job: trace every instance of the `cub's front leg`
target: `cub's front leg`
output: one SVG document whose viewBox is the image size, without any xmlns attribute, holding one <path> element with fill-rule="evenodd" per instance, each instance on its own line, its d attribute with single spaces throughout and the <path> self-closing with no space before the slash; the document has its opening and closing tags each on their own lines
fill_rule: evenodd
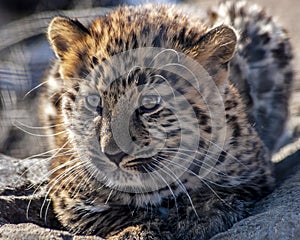
<svg viewBox="0 0 300 240">
<path fill-rule="evenodd" d="M 168 216 L 163 217 L 158 215 L 151 220 L 140 224 L 131 226 L 126 228 L 122 231 L 110 237 L 109 239 L 168 239 L 189 240 L 193 239 L 198 240 L 203 240 L 208 239 L 218 233 L 228 230 L 236 222 L 247 216 L 247 207 L 251 203 L 243 200 L 236 194 L 230 194 L 226 195 L 218 193 L 204 196 L 199 194 L 191 194 L 190 199 L 186 196 L 179 196 L 176 203 L 176 206 L 170 209 L 166 209 Z M 141 213 L 151 215 L 150 211 L 146 213 Z"/>
<path fill-rule="evenodd" d="M 204 200 L 202 196 L 195 196 L 191 197 L 193 204 L 192 205 L 190 200 L 185 196 L 182 198 L 178 208 L 178 214 L 173 220 L 171 216 L 168 220 L 169 229 L 173 229 L 174 233 L 174 239 L 187 240 L 203 240 L 208 239 L 221 232 L 228 230 L 232 225 L 248 215 L 247 212 L 247 207 L 251 203 L 240 199 L 238 195 L 222 195 L 217 193 L 206 196 Z"/>
</svg>

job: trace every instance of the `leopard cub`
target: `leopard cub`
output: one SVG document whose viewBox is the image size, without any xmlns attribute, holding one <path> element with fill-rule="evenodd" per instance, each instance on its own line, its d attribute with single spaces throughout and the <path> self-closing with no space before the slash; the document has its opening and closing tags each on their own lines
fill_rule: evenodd
<svg viewBox="0 0 300 240">
<path fill-rule="evenodd" d="M 196 16 L 175 6 L 144 5 L 136 7 L 121 7 L 104 16 L 97 17 L 89 26 L 85 26 L 76 19 L 61 17 L 54 18 L 48 28 L 48 38 L 57 58 L 48 78 L 42 101 L 41 115 L 47 123 L 52 126 L 49 143 L 56 150 L 51 159 L 51 175 L 48 188 L 54 210 L 62 224 L 73 233 L 99 236 L 110 239 L 206 239 L 227 229 L 247 215 L 247 207 L 271 191 L 274 183 L 270 153 L 275 151 L 284 132 L 292 78 L 290 45 L 286 33 L 262 9 L 242 1 L 227 1 Z"/>
</svg>

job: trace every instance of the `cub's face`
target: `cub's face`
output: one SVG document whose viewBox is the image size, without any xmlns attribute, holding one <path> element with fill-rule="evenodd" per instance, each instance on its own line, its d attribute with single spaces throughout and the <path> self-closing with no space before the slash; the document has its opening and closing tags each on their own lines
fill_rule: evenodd
<svg viewBox="0 0 300 240">
<path fill-rule="evenodd" d="M 166 9 L 156 8 L 150 13 L 149 10 L 135 12 L 134 8 L 125 8 L 95 21 L 90 27 L 86 28 L 77 21 L 59 17 L 54 19 L 49 27 L 48 36 L 54 50 L 60 61 L 60 74 L 64 82 L 61 111 L 68 134 L 68 138 L 77 153 L 79 163 L 101 182 L 107 186 L 130 192 L 150 192 L 182 182 L 181 176 L 185 174 L 197 175 L 205 157 L 209 155 L 213 158 L 210 148 L 210 143 L 215 141 L 221 117 L 224 111 L 221 93 L 227 74 L 227 64 L 233 54 L 236 42 L 235 34 L 229 27 L 221 26 L 209 31 L 203 26 L 195 27 L 184 24 L 180 27 L 167 13 Z M 160 12 L 161 17 L 155 20 L 151 18 L 154 11 Z M 127 15 L 135 16 L 131 20 Z M 142 15 L 148 15 L 147 19 Z"/>
</svg>

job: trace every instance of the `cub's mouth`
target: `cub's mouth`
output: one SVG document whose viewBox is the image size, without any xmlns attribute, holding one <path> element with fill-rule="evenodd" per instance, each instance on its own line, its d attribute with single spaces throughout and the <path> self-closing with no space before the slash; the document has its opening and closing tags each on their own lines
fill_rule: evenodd
<svg viewBox="0 0 300 240">
<path fill-rule="evenodd" d="M 98 155 L 94 157 L 90 158 L 94 167 L 88 169 L 103 186 L 123 192 L 138 193 L 152 193 L 162 189 L 168 188 L 169 190 L 174 184 L 174 186 L 181 182 L 181 178 L 185 173 L 187 169 L 184 165 L 184 163 L 179 163 L 175 155 L 177 152 L 172 153 L 172 154 L 161 151 L 147 157 L 146 153 L 134 156 L 129 154 L 119 152 L 119 153 L 113 155 L 100 153 L 100 155 L 105 156 L 105 160 Z"/>
<path fill-rule="evenodd" d="M 137 158 L 135 159 L 134 159 L 127 161 L 121 165 L 121 168 L 126 170 L 137 171 L 141 173 L 148 173 L 156 171 L 159 167 L 159 165 L 151 158 Z"/>
<path fill-rule="evenodd" d="M 152 172 L 158 169 L 158 164 L 153 157 L 140 157 L 136 158 L 127 154 L 122 152 L 117 154 L 112 155 L 108 154 L 105 154 L 108 159 L 113 162 L 122 170 L 128 172 L 132 172 L 147 173 Z"/>
</svg>

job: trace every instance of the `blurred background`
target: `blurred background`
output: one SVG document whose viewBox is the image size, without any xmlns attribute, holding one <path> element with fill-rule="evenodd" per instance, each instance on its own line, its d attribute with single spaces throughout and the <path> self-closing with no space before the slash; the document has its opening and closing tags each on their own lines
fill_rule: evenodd
<svg viewBox="0 0 300 240">
<path fill-rule="evenodd" d="M 145 2 L 168 3 L 174 3 L 179 1 L 173 0 L 152 0 L 148 1 L 136 0 L 83 0 L 85 1 L 77 0 L 25 0 L 27 1 L 21 0 L 9 0 L 11 1 L 4 0 L 0 0 L 0 24 L 7 22 L 18 19 L 25 16 L 43 11 L 52 11 L 72 9 L 78 9 L 100 7 L 111 7 L 124 4 L 135 5 L 140 4 Z"/>
<path fill-rule="evenodd" d="M 90 20 L 98 15 L 105 14 L 112 7 L 125 4 L 135 5 L 145 2 L 140 0 L 88 0 L 84 1 L 76 0 L 25 0 L 0 0 L 0 121 L 0 153 L 4 153 L 19 158 L 27 157 L 46 150 L 44 142 L 45 137 L 35 136 L 42 133 L 38 128 L 40 124 L 37 117 L 38 103 L 36 97 L 38 92 L 35 89 L 43 78 L 47 69 L 54 57 L 45 37 L 47 26 L 53 17 L 60 14 L 72 17 L 78 17 L 81 21 Z M 300 1 L 296 0 L 249 0 L 265 7 L 280 23 L 289 32 L 295 55 L 294 66 L 295 64 L 296 79 L 294 89 L 295 93 L 292 99 L 291 111 L 293 116 L 292 125 L 299 125 L 300 107 L 299 85 L 300 47 L 300 24 L 297 22 L 300 15 Z M 217 4 L 218 0 L 188 0 L 182 1 L 176 0 L 168 0 L 147 1 L 147 2 L 188 4 L 189 8 L 205 8 Z"/>
</svg>

